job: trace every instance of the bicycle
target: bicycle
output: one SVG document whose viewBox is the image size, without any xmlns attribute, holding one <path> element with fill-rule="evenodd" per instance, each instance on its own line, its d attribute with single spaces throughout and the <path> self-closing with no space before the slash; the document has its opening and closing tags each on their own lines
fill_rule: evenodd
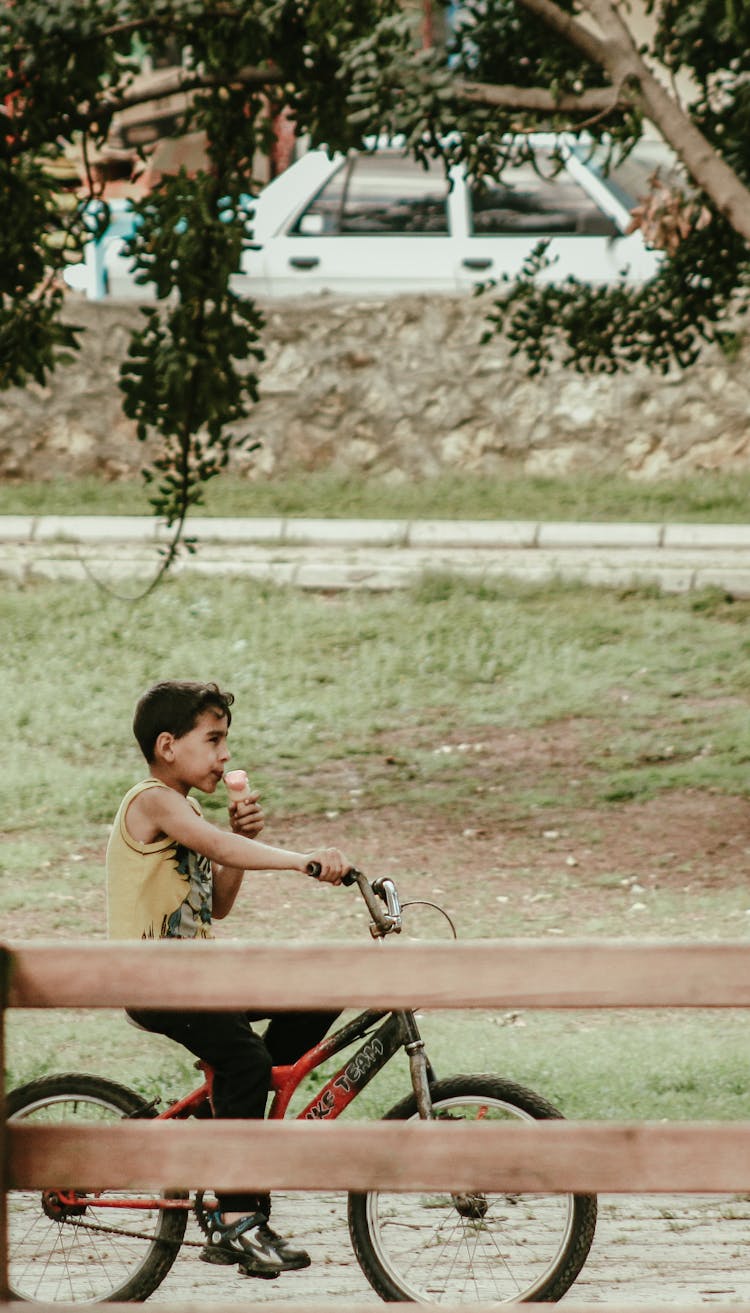
<svg viewBox="0 0 750 1313">
<path fill-rule="evenodd" d="M 430 1303 L 557 1301 L 570 1288 L 587 1259 L 596 1226 L 597 1203 L 595 1195 L 458 1193 L 365 1191 L 348 1193 L 347 1222 L 354 1254 L 370 1286 L 384 1301 Z M 203 1192 L 148 1196 L 134 1192 L 82 1193 L 70 1186 L 41 1192 L 11 1192 L 8 1201 L 10 1284 L 14 1297 L 34 1303 L 144 1301 L 164 1280 L 185 1240 L 188 1213 L 193 1212 L 203 1233 L 208 1231 L 209 1196 Z M 292 1065 L 272 1069 L 270 1119 L 283 1118 L 304 1077 L 357 1041 L 360 1045 L 296 1115 L 300 1119 L 331 1119 L 339 1116 L 368 1083 L 402 1048 L 408 1057 L 412 1091 L 385 1114 L 385 1118 L 502 1121 L 560 1118 L 562 1114 L 540 1095 L 498 1075 L 456 1075 L 438 1080 L 427 1055 L 413 1011 L 365 1011 L 338 1027 Z M 202 1062 L 204 1083 L 162 1111 L 131 1089 L 103 1077 L 70 1073 L 41 1077 L 7 1095 L 8 1120 L 42 1120 L 211 1117 L 212 1071 Z M 351 871 L 346 882 L 356 882 L 371 915 L 370 932 L 378 942 L 402 929 L 402 910 L 396 885 L 387 878 L 370 883 L 362 873 Z"/>
</svg>

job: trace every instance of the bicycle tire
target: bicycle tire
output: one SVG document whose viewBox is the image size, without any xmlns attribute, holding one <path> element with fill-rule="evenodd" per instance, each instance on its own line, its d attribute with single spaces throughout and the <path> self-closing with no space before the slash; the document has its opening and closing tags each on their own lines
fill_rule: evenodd
<svg viewBox="0 0 750 1313">
<path fill-rule="evenodd" d="M 348 1223 L 352 1245 L 361 1269 L 374 1291 L 386 1302 L 444 1303 L 553 1302 L 561 1298 L 578 1276 L 592 1246 L 598 1204 L 594 1195 L 537 1195 L 477 1194 L 472 1197 L 421 1191 L 410 1194 L 369 1191 L 348 1194 Z M 561 1113 L 536 1093 L 500 1077 L 485 1075 L 457 1075 L 437 1082 L 431 1087 L 435 1116 L 440 1119 L 463 1117 L 524 1121 L 562 1117 Z M 386 1119 L 409 1119 L 418 1116 L 414 1095 L 410 1095 L 384 1115 Z"/>
<path fill-rule="evenodd" d="M 50 1191 L 9 1191 L 8 1199 L 9 1284 L 13 1297 L 26 1302 L 57 1303 L 142 1302 L 159 1286 L 175 1261 L 187 1225 L 187 1209 L 110 1209 L 87 1203 L 84 1214 L 60 1216 L 49 1202 Z M 39 1078 L 14 1090 L 5 1097 L 8 1120 L 34 1119 L 46 1123 L 76 1119 L 104 1121 L 156 1116 L 138 1093 L 107 1079 L 84 1074 L 68 1073 Z M 119 1234 L 117 1229 L 138 1233 L 138 1238 Z M 95 1197 L 104 1198 L 108 1192 L 102 1192 Z"/>
</svg>

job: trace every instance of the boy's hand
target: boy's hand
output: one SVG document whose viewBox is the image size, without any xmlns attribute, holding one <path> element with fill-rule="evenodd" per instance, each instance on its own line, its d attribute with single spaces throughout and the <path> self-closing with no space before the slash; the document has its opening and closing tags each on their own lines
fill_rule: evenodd
<svg viewBox="0 0 750 1313">
<path fill-rule="evenodd" d="M 247 838 L 255 838 L 262 830 L 264 826 L 264 816 L 263 811 L 258 801 L 260 794 L 252 794 L 238 802 L 232 802 L 229 806 L 229 812 L 231 828 L 234 832 Z"/>
<path fill-rule="evenodd" d="M 305 866 L 309 862 L 314 862 L 320 865 L 320 871 L 319 880 L 336 885 L 340 885 L 344 877 L 353 865 L 341 851 L 335 848 L 325 848 L 308 853 L 305 858 Z"/>
</svg>

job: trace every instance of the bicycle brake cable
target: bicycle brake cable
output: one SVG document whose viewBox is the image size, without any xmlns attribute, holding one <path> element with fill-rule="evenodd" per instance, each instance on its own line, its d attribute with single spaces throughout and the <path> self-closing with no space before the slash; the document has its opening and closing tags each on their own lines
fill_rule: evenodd
<svg viewBox="0 0 750 1313">
<path fill-rule="evenodd" d="M 411 900 L 401 904 L 402 909 L 413 906 L 426 906 L 438 911 L 447 921 L 449 925 L 454 939 L 458 939 L 457 931 L 454 923 L 450 916 L 443 908 L 436 904 L 427 900 Z"/>
</svg>

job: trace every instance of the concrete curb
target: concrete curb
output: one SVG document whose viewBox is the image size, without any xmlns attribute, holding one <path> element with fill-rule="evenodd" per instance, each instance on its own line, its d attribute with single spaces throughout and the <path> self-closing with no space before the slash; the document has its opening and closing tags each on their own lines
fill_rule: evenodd
<svg viewBox="0 0 750 1313">
<path fill-rule="evenodd" d="M 177 560 L 172 571 L 218 576 L 231 575 L 314 590 L 368 589 L 377 591 L 408 586 L 427 572 L 454 573 L 476 580 L 504 577 L 542 584 L 558 578 L 611 587 L 646 584 L 673 593 L 714 586 L 736 597 L 750 597 L 750 525 L 500 521 L 237 518 L 194 518 L 188 531 L 200 550 Z M 158 548 L 170 537 L 163 523 L 146 516 L 0 516 L 0 573 L 22 584 L 34 578 L 66 580 L 96 578 L 108 586 L 125 579 L 148 582 L 159 566 Z"/>
<path fill-rule="evenodd" d="M 750 548 L 750 524 L 727 524 L 482 520 L 309 519 L 293 517 L 195 517 L 189 524 L 189 535 L 201 542 L 326 545 L 354 545 L 388 547 L 513 548 L 662 548 L 731 550 Z M 161 542 L 170 535 L 163 522 L 149 516 L 8 516 L 0 516 L 0 543 L 78 542 L 82 544 Z"/>
</svg>

